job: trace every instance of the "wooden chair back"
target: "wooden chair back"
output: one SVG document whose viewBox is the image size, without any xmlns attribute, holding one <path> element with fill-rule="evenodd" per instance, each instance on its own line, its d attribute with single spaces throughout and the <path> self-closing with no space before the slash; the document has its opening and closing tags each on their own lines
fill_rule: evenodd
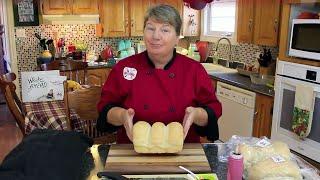
<svg viewBox="0 0 320 180">
<path fill-rule="evenodd" d="M 64 60 L 55 60 L 47 64 L 41 64 L 40 70 L 41 69 L 42 71 L 53 70 L 58 70 L 60 71 L 60 75 L 67 76 L 68 81 L 69 80 L 73 80 L 81 84 L 86 84 L 87 78 L 87 68 L 88 66 L 86 62 L 85 62 L 74 60 L 62 59 Z"/>
<path fill-rule="evenodd" d="M 16 87 L 14 83 L 12 82 L 16 79 L 16 75 L 13 73 L 9 73 L 1 75 L 0 76 L 0 86 L 1 90 L 4 95 L 6 102 L 7 106 L 8 106 L 10 111 L 15 119 L 23 135 L 25 135 L 25 123 L 24 112 L 22 104 L 20 100 L 15 91 L 16 89 Z"/>
<path fill-rule="evenodd" d="M 83 132 L 93 139 L 95 143 L 114 143 L 116 140 L 116 134 L 104 133 L 97 131 L 96 126 L 96 121 L 98 117 L 98 113 L 96 105 L 100 99 L 102 87 L 98 86 L 90 86 L 87 88 L 78 89 L 73 91 L 68 91 L 67 84 L 68 83 L 64 83 L 65 94 L 66 113 L 68 121 L 71 127 L 70 110 L 72 109 L 79 115 L 80 119 L 84 122 L 85 126 L 83 129 Z"/>
</svg>

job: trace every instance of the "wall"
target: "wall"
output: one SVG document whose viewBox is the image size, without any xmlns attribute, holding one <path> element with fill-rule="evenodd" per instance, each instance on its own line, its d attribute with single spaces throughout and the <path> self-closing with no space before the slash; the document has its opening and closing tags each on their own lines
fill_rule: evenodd
<svg viewBox="0 0 320 180">
<path fill-rule="evenodd" d="M 42 50 L 39 45 L 39 41 L 34 34 L 37 33 L 41 35 L 41 38 L 45 38 L 47 39 L 54 38 L 54 34 L 57 34 L 58 37 L 65 37 L 67 46 L 71 42 L 81 41 L 88 45 L 88 51 L 94 51 L 98 55 L 103 49 L 107 44 L 111 45 L 115 50 L 117 46 L 117 42 L 121 39 L 128 39 L 132 40 L 134 48 L 136 43 L 142 40 L 142 37 L 137 37 L 107 38 L 99 38 L 95 36 L 95 25 L 39 25 L 41 26 L 25 27 L 16 27 L 15 30 L 19 28 L 24 28 L 26 33 L 26 37 L 16 37 L 17 60 L 18 68 L 18 72 L 27 71 L 32 71 L 37 70 L 37 65 L 36 60 Z M 232 45 L 231 51 L 232 55 L 232 60 L 237 60 L 243 62 L 251 63 L 255 61 L 257 53 L 263 52 L 263 47 L 250 44 L 238 44 L 236 45 Z M 218 53 L 219 57 L 228 58 L 228 50 L 229 48 L 227 44 L 222 44 L 222 42 L 219 46 Z M 200 38 L 198 37 L 188 37 L 183 40 L 185 42 L 194 42 Z M 210 55 L 213 55 L 216 45 L 217 44 L 209 43 Z M 277 57 L 278 52 L 278 48 L 266 47 L 271 49 L 274 58 Z"/>
</svg>

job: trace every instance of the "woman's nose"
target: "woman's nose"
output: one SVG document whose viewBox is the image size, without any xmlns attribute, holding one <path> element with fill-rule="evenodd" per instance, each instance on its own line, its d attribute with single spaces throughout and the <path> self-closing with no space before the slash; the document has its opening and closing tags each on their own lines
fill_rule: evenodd
<svg viewBox="0 0 320 180">
<path fill-rule="evenodd" d="M 153 33 L 152 37 L 154 38 L 152 39 L 161 39 L 161 35 L 162 37 L 160 30 L 155 30 Z"/>
</svg>

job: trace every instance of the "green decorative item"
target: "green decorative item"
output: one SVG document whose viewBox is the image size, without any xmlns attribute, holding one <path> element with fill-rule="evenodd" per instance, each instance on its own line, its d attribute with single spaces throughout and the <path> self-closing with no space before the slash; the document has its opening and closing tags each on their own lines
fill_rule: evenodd
<svg viewBox="0 0 320 180">
<path fill-rule="evenodd" d="M 307 134 L 309 124 L 310 112 L 310 111 L 298 108 L 299 107 L 294 107 L 293 114 L 293 119 L 292 128 L 293 132 L 297 134 L 300 138 L 305 138 Z"/>
</svg>

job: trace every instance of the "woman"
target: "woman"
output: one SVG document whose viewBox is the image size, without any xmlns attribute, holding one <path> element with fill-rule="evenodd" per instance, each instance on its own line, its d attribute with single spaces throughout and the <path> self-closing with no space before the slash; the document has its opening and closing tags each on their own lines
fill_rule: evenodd
<svg viewBox="0 0 320 180">
<path fill-rule="evenodd" d="M 173 121 L 181 122 L 184 128 L 185 142 L 199 142 L 199 136 L 206 136 L 210 140 L 217 140 L 219 135 L 217 121 L 221 114 L 221 105 L 215 95 L 211 81 L 205 70 L 201 64 L 185 56 L 176 53 L 175 47 L 178 43 L 181 26 L 181 19 L 178 12 L 173 7 L 166 5 L 158 5 L 148 10 L 144 22 L 144 39 L 147 50 L 139 54 L 126 58 L 114 66 L 103 88 L 100 102 L 98 104 L 98 110 L 100 113 L 97 125 L 98 130 L 111 132 L 118 130 L 117 135 L 117 143 L 130 143 L 132 140 L 132 127 L 135 122 L 141 120 L 146 121 L 152 124 L 159 121 L 167 124 Z"/>
</svg>

